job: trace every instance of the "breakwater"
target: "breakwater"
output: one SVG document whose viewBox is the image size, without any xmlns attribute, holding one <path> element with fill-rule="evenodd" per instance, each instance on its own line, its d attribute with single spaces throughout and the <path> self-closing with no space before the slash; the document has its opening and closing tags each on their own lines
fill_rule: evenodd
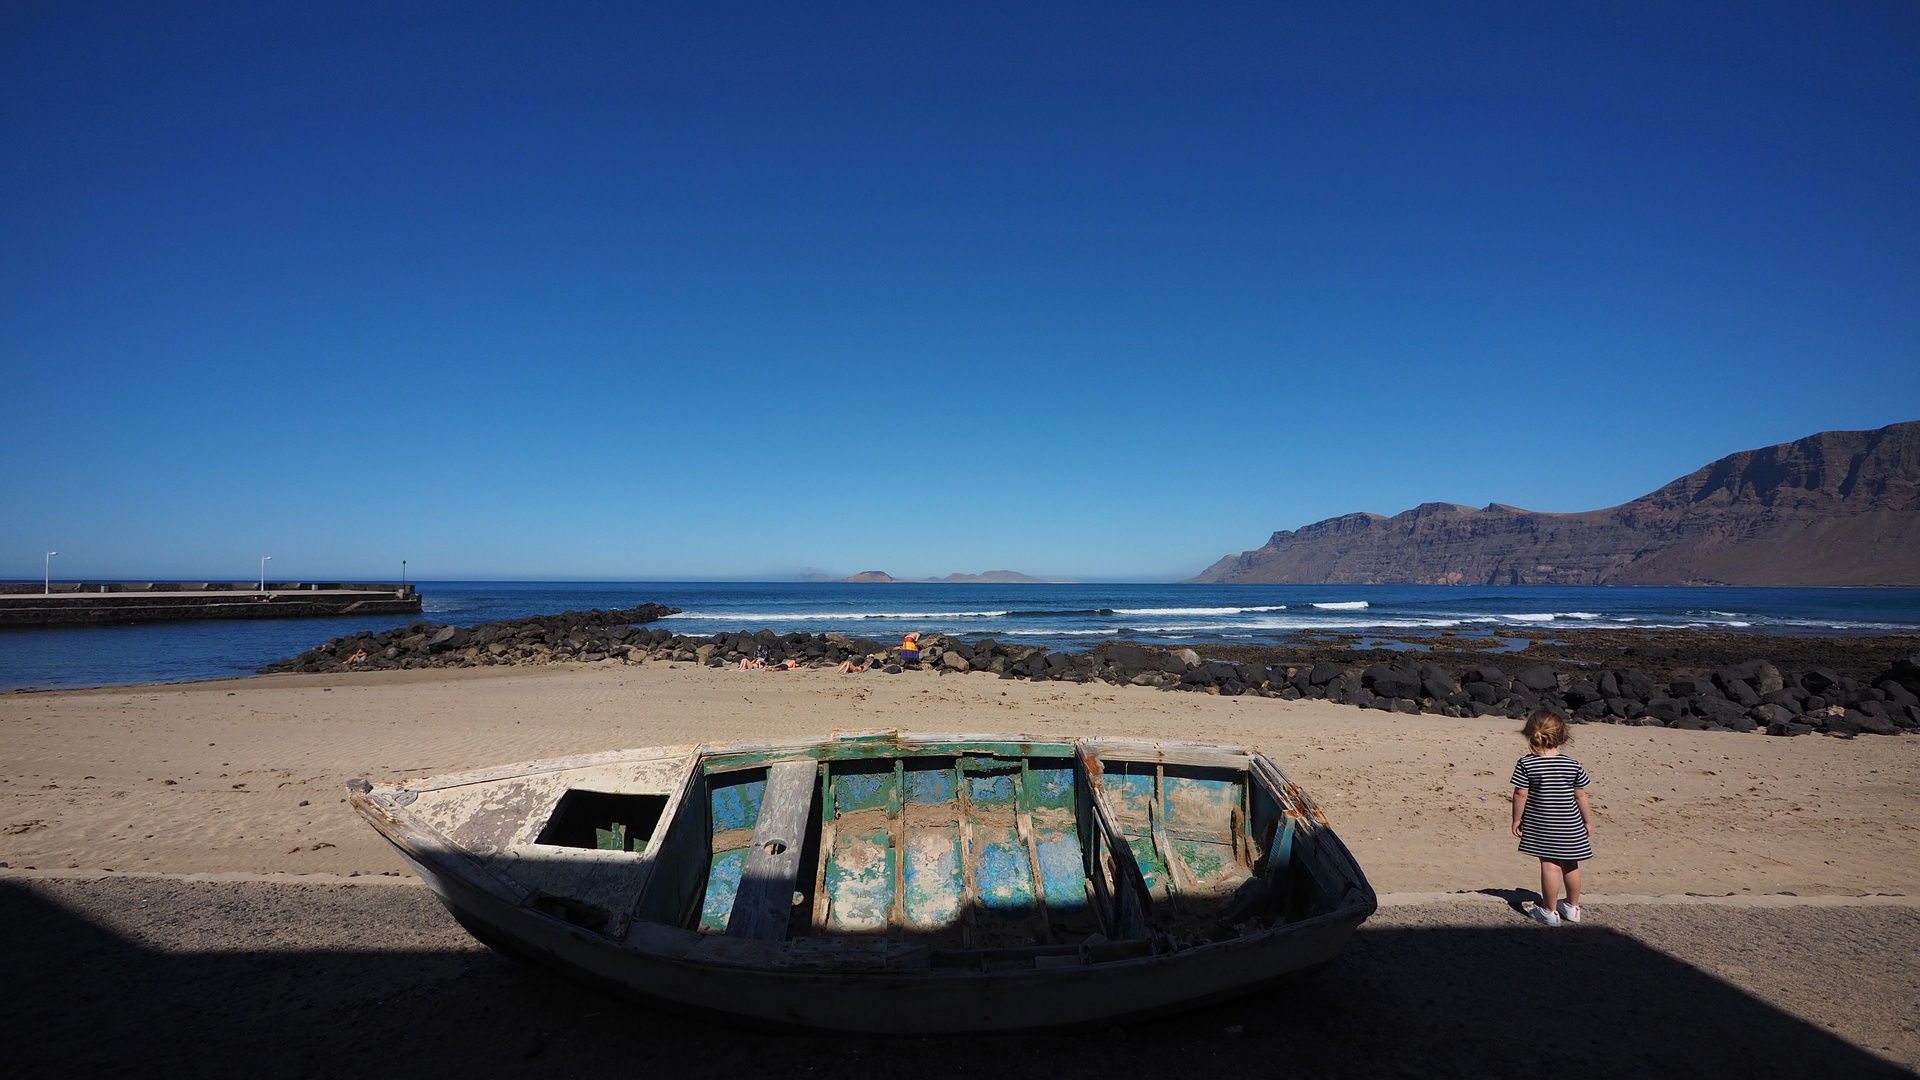
<svg viewBox="0 0 1920 1080">
<path fill-rule="evenodd" d="M 898 646 L 838 633 L 736 632 L 695 638 L 648 625 L 678 610 L 649 603 L 632 609 L 578 611 L 463 627 L 418 622 L 402 629 L 345 636 L 264 669 L 269 672 L 321 672 L 588 662 L 636 663 L 658 661 L 767 669 L 838 666 L 849 661 L 862 673 L 899 674 L 911 666 L 949 674 L 978 672 L 1037 681 L 1104 682 L 1187 692 L 1319 700 L 1388 712 L 1519 719 L 1537 707 L 1553 708 L 1575 721 L 1792 736 L 1920 733 L 1920 653 L 1887 655 L 1884 649 L 1832 649 L 1833 666 L 1815 664 L 1784 670 L 1763 656 L 1722 664 L 1710 671 L 1694 670 L 1672 648 L 1647 642 L 1586 647 L 1588 658 L 1532 646 L 1519 653 L 1461 652 L 1448 656 L 1333 646 L 1290 650 L 1236 650 L 1236 657 L 1203 656 L 1195 650 L 1109 641 L 1084 652 L 1055 652 L 1044 647 L 928 634 L 917 661 L 903 662 Z M 1789 645 L 1782 658 L 1803 656 L 1805 640 L 1743 635 L 1748 648 Z M 1911 650 L 1913 638 L 1878 640 Z"/>
<path fill-rule="evenodd" d="M 349 615 L 408 615 L 422 612 L 422 598 L 414 586 L 378 583 L 305 583 L 267 582 L 263 590 L 259 583 L 103 582 L 63 583 L 0 584 L 0 627 L 103 625 L 182 620 L 292 618 Z"/>
</svg>

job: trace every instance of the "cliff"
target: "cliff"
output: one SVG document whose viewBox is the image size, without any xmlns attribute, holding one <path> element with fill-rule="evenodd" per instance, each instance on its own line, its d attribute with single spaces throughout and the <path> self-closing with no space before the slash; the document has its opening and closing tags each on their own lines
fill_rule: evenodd
<svg viewBox="0 0 1920 1080">
<path fill-rule="evenodd" d="M 1356 513 L 1273 534 L 1264 547 L 1223 558 L 1190 581 L 1197 583 L 1756 585 L 1920 585 L 1920 420 L 1869 431 L 1834 431 L 1725 457 L 1620 507 L 1570 514 L 1539 513 L 1496 503 L 1480 509 L 1449 503 L 1427 503 L 1393 517 Z"/>
</svg>

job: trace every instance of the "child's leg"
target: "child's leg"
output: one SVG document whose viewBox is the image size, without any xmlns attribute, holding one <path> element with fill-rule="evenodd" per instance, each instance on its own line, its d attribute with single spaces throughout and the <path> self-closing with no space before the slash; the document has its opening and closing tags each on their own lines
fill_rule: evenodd
<svg viewBox="0 0 1920 1080">
<path fill-rule="evenodd" d="M 1567 893 L 1567 902 L 1574 907 L 1578 907 L 1580 903 L 1581 891 L 1581 877 L 1578 862 L 1570 862 L 1560 865 Z"/>
<path fill-rule="evenodd" d="M 1561 891 L 1562 871 L 1560 864 L 1552 860 L 1542 858 L 1540 862 L 1541 874 L 1541 905 L 1549 911 L 1554 910 Z"/>
</svg>

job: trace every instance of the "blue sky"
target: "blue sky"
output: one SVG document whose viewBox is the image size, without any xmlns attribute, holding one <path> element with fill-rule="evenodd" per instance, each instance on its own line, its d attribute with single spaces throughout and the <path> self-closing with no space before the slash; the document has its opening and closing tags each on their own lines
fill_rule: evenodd
<svg viewBox="0 0 1920 1080">
<path fill-rule="evenodd" d="M 1431 499 L 1570 512 L 1623 502 L 1726 453 L 1829 430 L 1920 419 L 1920 9 L 1910 5 L 1381 6 L 1353 5 L 88 5 L 57 2 L 0 9 L 0 577 L 37 578 L 46 549 L 63 577 L 247 577 L 263 553 L 286 580 L 395 576 L 404 557 L 414 578 L 784 578 L 804 569 L 931 575 L 1003 567 L 1090 580 L 1176 579 L 1284 529 L 1355 509 L 1391 513 Z"/>
</svg>

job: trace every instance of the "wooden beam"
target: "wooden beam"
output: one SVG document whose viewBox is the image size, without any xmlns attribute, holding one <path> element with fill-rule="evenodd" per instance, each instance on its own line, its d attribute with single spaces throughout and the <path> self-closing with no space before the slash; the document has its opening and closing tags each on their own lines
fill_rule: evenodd
<svg viewBox="0 0 1920 1080">
<path fill-rule="evenodd" d="M 815 760 L 784 761 L 770 766 L 758 818 L 726 932 L 729 937 L 768 941 L 785 940 L 792 909 L 792 902 L 818 770 Z"/>
</svg>

